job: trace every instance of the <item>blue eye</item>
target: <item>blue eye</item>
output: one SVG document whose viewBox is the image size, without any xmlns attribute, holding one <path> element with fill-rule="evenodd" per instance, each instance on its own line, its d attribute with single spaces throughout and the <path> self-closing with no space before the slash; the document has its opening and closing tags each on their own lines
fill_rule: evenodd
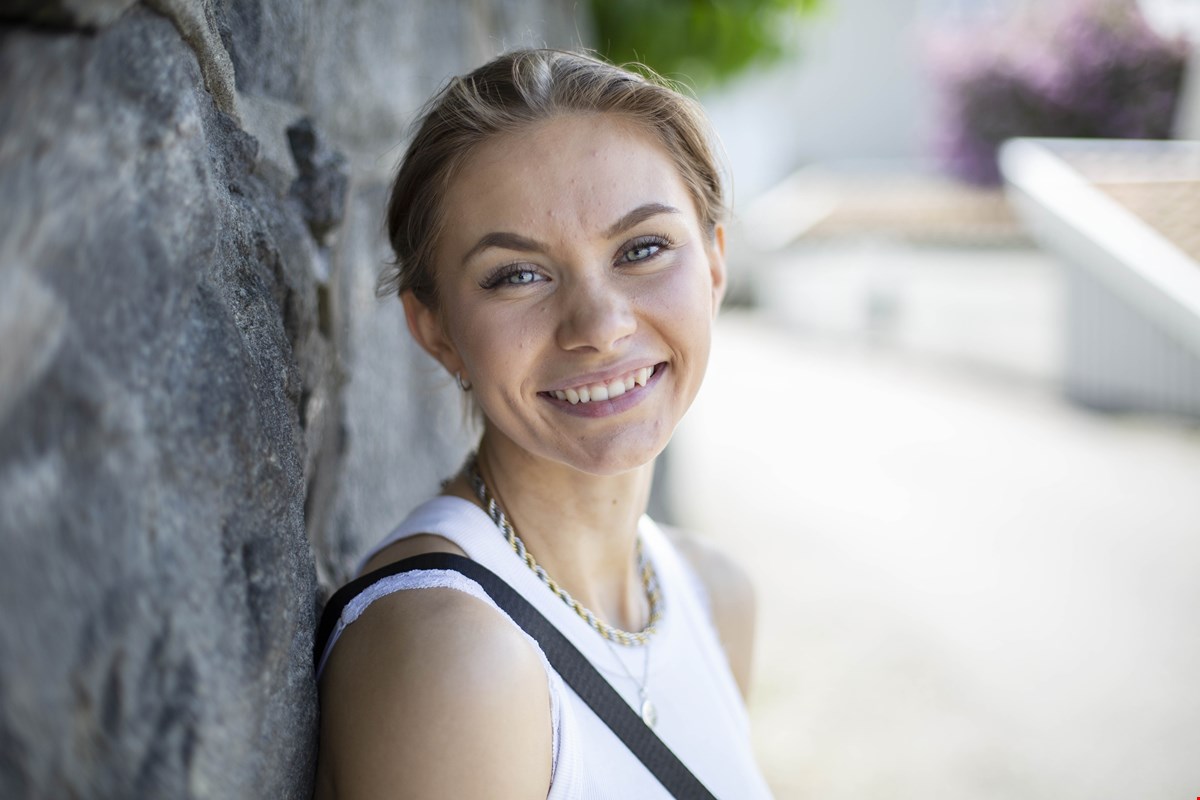
<svg viewBox="0 0 1200 800">
<path fill-rule="evenodd" d="M 537 271 L 521 265 L 514 264 L 502 267 L 489 274 L 480 284 L 481 288 L 489 289 L 513 286 L 525 286 L 544 280 L 543 276 Z"/>
<path fill-rule="evenodd" d="M 645 245 L 641 245 L 626 252 L 625 257 L 625 261 L 640 261 L 655 255 L 660 249 L 660 245 L 654 245 L 649 244 Z"/>
<path fill-rule="evenodd" d="M 621 263 L 637 263 L 652 259 L 671 246 L 671 242 L 664 237 L 653 236 L 640 238 L 629 243 L 621 253 L 618 260 Z"/>
<path fill-rule="evenodd" d="M 516 270 L 504 276 L 503 282 L 512 285 L 521 285 L 534 282 L 538 278 L 537 274 L 529 270 Z"/>
</svg>

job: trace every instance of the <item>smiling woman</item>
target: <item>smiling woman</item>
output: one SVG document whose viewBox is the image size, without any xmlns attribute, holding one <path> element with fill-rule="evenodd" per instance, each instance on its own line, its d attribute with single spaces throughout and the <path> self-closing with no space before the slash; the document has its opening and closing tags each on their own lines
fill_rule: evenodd
<svg viewBox="0 0 1200 800">
<path fill-rule="evenodd" d="M 741 574 L 722 557 L 690 542 L 680 548 L 644 515 L 654 463 L 701 386 L 725 280 L 722 188 L 697 105 L 662 84 L 581 54 L 520 50 L 453 81 L 427 105 L 394 183 L 387 222 L 398 261 L 384 284 L 400 296 L 412 335 L 473 397 L 485 421 L 477 455 L 364 560 L 362 577 L 336 597 L 321 630 L 322 740 L 317 797 L 764 797 L 768 794 L 750 753 L 746 715 L 738 689 L 747 683 L 753 616 L 752 597 Z"/>
</svg>

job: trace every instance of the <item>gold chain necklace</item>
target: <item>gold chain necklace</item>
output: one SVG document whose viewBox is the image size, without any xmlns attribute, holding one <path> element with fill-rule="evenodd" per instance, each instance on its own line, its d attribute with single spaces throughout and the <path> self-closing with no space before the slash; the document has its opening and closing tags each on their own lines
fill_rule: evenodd
<svg viewBox="0 0 1200 800">
<path fill-rule="evenodd" d="M 479 470 L 477 457 L 473 455 L 468 461 L 467 474 L 476 494 L 491 519 L 504 534 L 512 549 L 539 578 L 550 589 L 605 639 L 625 646 L 644 645 L 648 644 L 662 616 L 662 602 L 657 577 L 652 564 L 644 555 L 641 537 L 638 537 L 636 550 L 638 567 L 649 608 L 649 621 L 641 632 L 628 632 L 611 626 L 597 618 L 595 614 L 576 600 L 549 575 L 543 567 L 536 562 L 495 500 L 490 494 Z"/>
</svg>

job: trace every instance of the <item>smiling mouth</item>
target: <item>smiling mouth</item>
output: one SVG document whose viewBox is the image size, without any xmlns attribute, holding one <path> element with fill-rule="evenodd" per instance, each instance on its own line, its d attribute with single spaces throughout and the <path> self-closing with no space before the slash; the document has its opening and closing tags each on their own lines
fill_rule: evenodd
<svg viewBox="0 0 1200 800">
<path fill-rule="evenodd" d="M 566 401 L 573 405 L 587 404 L 593 402 L 611 400 L 621 396 L 637 387 L 643 387 L 658 370 L 659 364 L 636 369 L 624 375 L 603 383 L 594 383 L 543 393 L 559 400 Z"/>
</svg>

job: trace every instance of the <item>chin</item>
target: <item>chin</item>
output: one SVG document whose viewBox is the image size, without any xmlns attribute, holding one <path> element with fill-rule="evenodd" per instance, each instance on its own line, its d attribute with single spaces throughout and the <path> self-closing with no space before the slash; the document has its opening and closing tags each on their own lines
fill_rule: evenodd
<svg viewBox="0 0 1200 800">
<path fill-rule="evenodd" d="M 651 464 L 665 448 L 671 437 L 667 436 L 661 440 L 651 443 L 641 442 L 638 446 L 621 445 L 611 440 L 599 443 L 596 448 L 589 448 L 584 444 L 580 444 L 578 449 L 561 460 L 582 472 L 603 477 L 611 477 L 639 470 Z"/>
</svg>

